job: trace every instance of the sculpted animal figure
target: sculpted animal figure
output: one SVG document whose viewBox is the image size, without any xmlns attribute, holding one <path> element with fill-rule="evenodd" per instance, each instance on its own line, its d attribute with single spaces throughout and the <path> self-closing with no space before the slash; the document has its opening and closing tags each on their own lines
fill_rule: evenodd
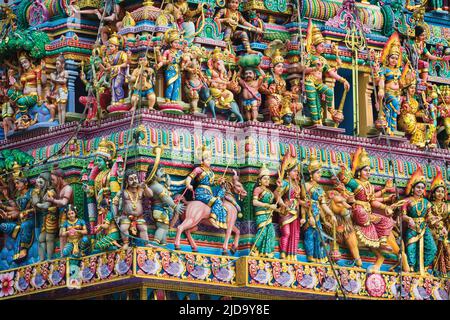
<svg viewBox="0 0 450 320">
<path fill-rule="evenodd" d="M 238 197 L 245 197 L 247 194 L 243 186 L 240 182 L 237 174 L 234 170 L 234 175 L 231 182 L 226 180 L 221 187 L 225 193 L 223 199 L 223 205 L 227 212 L 225 235 L 225 237 L 222 248 L 224 256 L 228 254 L 228 242 L 232 232 L 236 235 L 235 236 L 232 246 L 231 251 L 233 254 L 237 249 L 239 241 L 240 231 L 235 225 L 240 208 L 235 199 L 234 194 L 238 195 Z M 182 223 L 177 228 L 177 232 L 174 244 L 175 244 L 175 249 L 180 250 L 180 243 L 181 235 L 184 231 L 194 253 L 197 250 L 197 246 L 190 232 L 195 232 L 200 224 L 209 225 L 213 225 L 210 221 L 210 207 L 201 201 L 194 200 L 186 202 L 186 209 L 182 216 Z"/>
</svg>

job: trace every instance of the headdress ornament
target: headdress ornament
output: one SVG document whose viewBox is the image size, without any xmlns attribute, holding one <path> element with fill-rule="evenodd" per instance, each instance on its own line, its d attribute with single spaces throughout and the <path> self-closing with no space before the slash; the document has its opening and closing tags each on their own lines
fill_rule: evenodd
<svg viewBox="0 0 450 320">
<path fill-rule="evenodd" d="M 310 161 L 308 167 L 308 172 L 311 173 L 316 171 L 322 168 L 322 165 L 316 156 L 312 154 L 310 158 Z"/>
<path fill-rule="evenodd" d="M 421 167 L 417 167 L 419 168 L 413 173 L 408 182 L 405 189 L 405 194 L 408 195 L 410 194 L 415 185 L 419 184 L 417 183 L 423 183 L 426 187 L 426 179 L 423 173 L 423 171 Z"/>
<path fill-rule="evenodd" d="M 306 34 L 306 50 L 307 52 L 311 52 L 311 46 L 313 45 L 315 46 L 321 43 L 325 42 L 325 40 L 319 28 L 313 25 L 313 24 L 311 20 L 309 20 L 307 29 Z"/>
<path fill-rule="evenodd" d="M 412 69 L 408 63 L 407 65 L 403 71 L 401 77 L 401 81 L 403 84 L 404 88 L 411 87 L 409 86 L 413 85 L 415 86 L 417 83 L 416 73 Z"/>
<path fill-rule="evenodd" d="M 281 40 L 277 39 L 270 42 L 268 46 L 264 53 L 265 53 L 265 55 L 271 58 L 272 65 L 276 65 L 280 63 L 284 63 L 283 52 L 284 54 L 285 49 L 285 45 Z"/>
<path fill-rule="evenodd" d="M 298 164 L 298 160 L 292 156 L 289 150 L 288 148 L 282 160 L 280 171 L 280 177 L 283 179 L 287 171 L 291 170 L 293 168 Z"/>
<path fill-rule="evenodd" d="M 431 183 L 431 193 L 432 193 L 438 188 L 442 186 L 447 194 L 447 187 L 444 179 L 443 178 L 442 173 L 439 167 L 437 167 L 437 171 L 436 175 L 433 179 Z"/>
<path fill-rule="evenodd" d="M 367 152 L 366 152 L 364 148 L 360 147 L 359 146 L 353 156 L 352 163 L 352 173 L 355 175 L 356 171 L 360 170 L 365 167 L 368 166 L 370 167 L 370 159 Z"/>
<path fill-rule="evenodd" d="M 178 30 L 174 29 L 168 29 L 165 33 L 164 38 L 166 42 L 167 43 L 169 44 L 175 41 L 180 40 L 180 36 Z"/>
<path fill-rule="evenodd" d="M 120 45 L 120 43 L 118 35 L 115 31 L 108 40 L 108 44 L 112 44 L 118 46 Z"/>
<path fill-rule="evenodd" d="M 202 145 L 201 147 L 197 148 L 197 152 L 198 158 L 199 158 L 203 161 L 204 159 L 211 158 L 212 156 L 212 152 L 208 147 L 207 145 Z"/>
<path fill-rule="evenodd" d="M 263 164 L 259 172 L 259 173 L 258 177 L 261 178 L 265 176 L 270 176 L 270 172 L 268 168 L 267 169 L 266 164 Z"/>
<path fill-rule="evenodd" d="M 390 37 L 387 42 L 382 52 L 381 58 L 384 65 L 387 65 L 389 56 L 396 55 L 400 56 L 399 57 L 397 67 L 401 66 L 402 57 L 401 52 L 401 46 L 399 34 L 395 31 Z"/>
<path fill-rule="evenodd" d="M 116 152 L 116 148 L 115 144 L 111 141 L 107 141 L 104 137 L 99 144 L 99 145 L 95 154 L 109 160 L 115 158 Z"/>
</svg>

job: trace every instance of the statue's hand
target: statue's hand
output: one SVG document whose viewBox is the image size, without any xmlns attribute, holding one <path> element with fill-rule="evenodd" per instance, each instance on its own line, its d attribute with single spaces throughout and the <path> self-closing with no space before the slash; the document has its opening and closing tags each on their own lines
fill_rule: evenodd
<svg viewBox="0 0 450 320">
<path fill-rule="evenodd" d="M 303 226 L 306 222 L 306 220 L 302 218 L 300 221 L 300 226 Z"/>
<path fill-rule="evenodd" d="M 346 81 L 342 84 L 344 85 L 344 89 L 347 91 L 349 91 L 350 87 L 350 85 L 348 81 Z"/>
<path fill-rule="evenodd" d="M 177 203 L 174 209 L 174 210 L 177 214 L 181 214 L 183 211 L 185 206 L 181 203 Z"/>
</svg>

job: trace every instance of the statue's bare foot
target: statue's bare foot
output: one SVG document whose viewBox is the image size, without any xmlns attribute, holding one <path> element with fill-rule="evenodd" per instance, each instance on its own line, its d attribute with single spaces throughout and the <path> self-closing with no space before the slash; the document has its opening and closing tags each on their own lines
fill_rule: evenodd
<svg viewBox="0 0 450 320">
<path fill-rule="evenodd" d="M 374 265 L 370 266 L 367 269 L 367 273 L 378 273 L 380 270 L 380 266 Z"/>
</svg>

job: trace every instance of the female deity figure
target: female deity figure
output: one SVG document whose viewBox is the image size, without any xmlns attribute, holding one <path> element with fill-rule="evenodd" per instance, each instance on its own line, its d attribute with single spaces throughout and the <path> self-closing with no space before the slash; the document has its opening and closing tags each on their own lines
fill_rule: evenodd
<svg viewBox="0 0 450 320">
<path fill-rule="evenodd" d="M 77 216 L 77 212 L 76 208 L 69 205 L 67 213 L 67 219 L 61 227 L 61 234 L 65 237 L 67 237 L 67 241 L 66 245 L 62 249 L 62 257 L 71 257 L 78 258 L 87 253 L 89 249 L 90 242 L 87 236 L 88 232 L 87 230 L 85 221 Z"/>
<path fill-rule="evenodd" d="M 185 38 L 189 37 L 194 30 L 195 32 L 195 27 L 193 21 L 185 21 L 185 19 L 191 19 L 196 17 L 202 13 L 203 3 L 200 2 L 195 10 L 190 10 L 187 0 L 174 0 L 176 1 L 169 2 L 164 9 L 164 12 L 171 15 L 178 28 L 179 32 L 185 32 Z"/>
<path fill-rule="evenodd" d="M 125 90 L 124 92 L 125 84 L 125 80 L 126 72 L 128 68 L 128 56 L 125 51 L 119 50 L 120 43 L 118 36 L 115 32 L 108 40 L 107 49 L 107 53 L 104 58 L 105 69 L 109 74 L 109 78 L 111 83 L 112 97 L 111 104 L 112 106 L 124 104 L 125 100 Z"/>
<path fill-rule="evenodd" d="M 224 206 L 222 200 L 225 196 L 225 192 L 222 186 L 225 182 L 225 177 L 220 177 L 215 183 L 215 175 L 211 168 L 212 154 L 210 150 L 208 150 L 206 146 L 203 146 L 201 150 L 201 164 L 190 173 L 185 180 L 186 188 L 194 193 L 195 199 L 202 202 L 210 207 L 211 211 L 209 221 L 215 227 L 221 229 L 227 229 L 227 210 Z M 197 183 L 195 191 L 191 183 L 194 179 Z M 219 186 L 219 188 L 214 188 L 215 186 Z"/>
<path fill-rule="evenodd" d="M 58 118 L 59 124 L 64 124 L 66 115 L 66 108 L 68 96 L 67 82 L 69 77 L 68 71 L 65 70 L 65 59 L 63 55 L 59 55 L 56 60 L 56 72 L 50 74 L 51 90 L 51 95 L 55 98 L 58 110 Z M 48 120 L 53 122 L 53 119 Z"/>
<path fill-rule="evenodd" d="M 231 39 L 237 39 L 241 41 L 244 47 L 248 54 L 258 54 L 258 52 L 251 49 L 248 35 L 246 31 L 242 30 L 237 30 L 238 27 L 242 27 L 257 33 L 263 33 L 263 30 L 254 26 L 250 23 L 246 21 L 238 9 L 239 5 L 239 0 L 226 0 L 227 7 L 218 11 L 214 19 L 220 24 L 222 29 L 224 33 L 224 41 L 225 41 L 231 44 Z"/>
<path fill-rule="evenodd" d="M 338 75 L 338 74 L 335 68 L 331 68 L 327 61 L 322 55 L 325 51 L 325 41 L 319 28 L 313 26 L 311 20 L 308 29 L 306 50 L 308 54 L 304 71 L 305 75 L 305 87 L 307 99 L 307 103 L 306 105 L 309 109 L 311 114 L 311 118 L 314 124 L 322 125 L 322 119 L 321 96 L 325 95 L 326 107 L 333 117 L 335 112 L 333 102 L 334 95 L 333 90 L 326 85 L 323 81 L 324 74 L 343 84 L 346 91 L 350 90 L 350 85 L 346 79 Z"/>
<path fill-rule="evenodd" d="M 255 188 L 253 192 L 253 204 L 255 211 L 255 218 L 258 230 L 255 236 L 255 250 L 250 254 L 257 256 L 271 258 L 273 258 L 275 247 L 275 238 L 276 236 L 274 227 L 272 221 L 273 212 L 277 210 L 277 205 L 274 203 L 275 197 L 274 193 L 269 189 L 270 183 L 270 171 L 263 165 L 259 173 Z"/>
<path fill-rule="evenodd" d="M 404 199 L 405 203 L 402 207 L 402 215 L 403 221 L 407 222 L 408 226 L 405 232 L 407 261 L 412 271 L 418 272 L 425 275 L 425 268 L 431 265 L 435 257 L 437 250 L 436 244 L 433 238 L 433 235 L 429 227 L 429 220 L 431 216 L 431 212 L 432 205 L 430 201 L 424 197 L 426 186 L 426 179 L 423 174 L 422 169 L 419 167 L 410 178 L 404 192 L 408 197 Z"/>
<path fill-rule="evenodd" d="M 426 146 L 435 147 L 437 142 L 436 131 L 436 127 L 433 123 L 433 119 L 429 116 L 425 110 L 421 110 L 419 103 L 415 98 L 416 88 L 416 79 L 414 71 L 406 74 L 403 78 L 404 88 L 403 86 L 404 94 L 401 99 L 401 109 L 398 124 L 400 129 L 406 133 L 410 138 L 410 143 L 415 145 L 420 148 L 425 148 Z M 418 122 L 420 118 L 422 121 Z"/>
<path fill-rule="evenodd" d="M 0 204 L 0 218 L 8 220 L 14 220 L 11 222 L 4 222 L 0 224 L 0 231 L 6 234 L 15 240 L 13 260 L 19 262 L 26 258 L 34 240 L 35 234 L 35 214 L 36 212 L 32 205 L 32 199 L 33 189 L 29 187 L 28 179 L 23 176 L 23 171 L 20 171 L 21 168 L 16 163 L 13 169 L 14 183 L 16 192 L 15 199 L 6 205 L 4 204 Z"/>
<path fill-rule="evenodd" d="M 283 158 L 277 183 L 277 187 L 274 193 L 276 199 L 276 203 L 281 206 L 280 211 L 280 217 L 279 224 L 281 229 L 280 246 L 280 259 L 297 260 L 297 252 L 300 235 L 300 227 L 306 222 L 304 213 L 303 211 L 301 219 L 299 222 L 299 216 L 300 206 L 307 207 L 307 203 L 301 199 L 301 188 L 299 178 L 298 160 L 287 151 Z"/>
<path fill-rule="evenodd" d="M 383 65 L 379 71 L 377 78 L 379 87 L 378 96 L 379 101 L 377 106 L 383 106 L 379 111 L 378 119 L 375 125 L 379 128 L 386 128 L 386 133 L 389 135 L 394 135 L 394 133 L 397 129 L 397 116 L 400 112 L 401 84 L 402 67 L 401 69 L 402 59 L 401 47 L 398 33 L 395 32 L 389 39 L 383 50 L 382 57 Z"/>
<path fill-rule="evenodd" d="M 26 53 L 22 52 L 19 56 L 19 62 L 22 68 L 22 72 L 20 74 L 20 81 L 15 83 L 14 88 L 10 88 L 7 93 L 8 97 L 15 102 L 18 108 L 18 111 L 20 115 L 26 114 L 29 110 L 38 103 L 42 104 L 44 101 L 42 86 L 43 82 L 42 71 L 41 66 L 35 67 Z M 17 67 L 11 66 L 15 69 Z"/>
<path fill-rule="evenodd" d="M 178 30 L 174 29 L 169 29 L 165 34 L 164 38 L 166 43 L 171 47 L 164 51 L 160 60 L 157 65 L 157 69 L 165 66 L 164 74 L 165 82 L 165 86 L 166 86 L 164 95 L 166 102 L 173 102 L 181 100 L 181 78 L 180 65 L 183 53 L 180 37 Z"/>
<path fill-rule="evenodd" d="M 393 215 L 393 209 L 385 204 L 391 201 L 394 196 L 382 197 L 385 189 L 375 192 L 374 186 L 369 182 L 370 174 L 370 160 L 368 155 L 364 148 L 359 147 L 353 156 L 352 165 L 352 171 L 348 172 L 342 164 L 339 179 L 346 187 L 349 191 L 353 192 L 355 201 L 352 204 L 352 216 L 353 224 L 359 243 L 371 249 L 375 252 L 377 259 L 375 263 L 372 267 L 373 272 L 379 270 L 384 260 L 381 250 L 392 251 L 396 254 L 400 251 L 392 231 L 395 222 L 389 217 Z M 409 270 L 405 256 L 402 267 L 405 271 Z M 373 208 L 384 212 L 384 215 L 373 212 Z"/>
<path fill-rule="evenodd" d="M 270 43 L 269 47 L 265 52 L 271 59 L 271 73 L 266 78 L 263 83 L 261 87 L 261 92 L 266 94 L 265 107 L 268 108 L 272 122 L 276 124 L 282 124 L 281 111 L 283 104 L 283 96 L 288 94 L 285 81 L 282 76 L 284 72 L 284 59 L 279 49 L 275 49 L 271 50 L 273 46 Z"/>
<path fill-rule="evenodd" d="M 328 261 L 326 251 L 325 244 L 320 234 L 322 231 L 322 224 L 321 219 L 326 220 L 327 215 L 334 225 L 337 223 L 333 213 L 327 204 L 325 190 L 319 185 L 322 172 L 322 166 L 316 157 L 312 155 L 308 166 L 308 170 L 310 177 L 310 181 L 306 183 L 306 189 L 307 199 L 310 200 L 310 206 L 307 211 L 306 220 L 304 227 L 304 241 L 305 249 L 308 261 L 311 262 L 323 263 Z"/>
<path fill-rule="evenodd" d="M 154 82 L 155 74 L 153 69 L 149 67 L 148 63 L 148 59 L 144 53 L 139 58 L 138 63 L 139 67 L 134 70 L 133 71 L 129 80 L 131 84 L 132 92 L 131 100 L 132 106 L 131 110 L 135 109 L 140 99 L 145 98 L 147 99 L 148 110 L 153 110 L 156 102 L 156 95 L 154 91 Z"/>
<path fill-rule="evenodd" d="M 432 205 L 429 222 L 429 225 L 433 233 L 435 241 L 437 242 L 437 253 L 436 258 L 433 264 L 433 269 L 437 274 L 439 276 L 445 276 L 450 274 L 450 248 L 449 244 L 448 231 L 450 228 L 450 208 L 447 202 L 447 187 L 445 181 L 442 176 L 442 172 L 437 167 L 437 173 L 431 184 L 430 195 L 430 200 L 432 201 Z"/>
</svg>

